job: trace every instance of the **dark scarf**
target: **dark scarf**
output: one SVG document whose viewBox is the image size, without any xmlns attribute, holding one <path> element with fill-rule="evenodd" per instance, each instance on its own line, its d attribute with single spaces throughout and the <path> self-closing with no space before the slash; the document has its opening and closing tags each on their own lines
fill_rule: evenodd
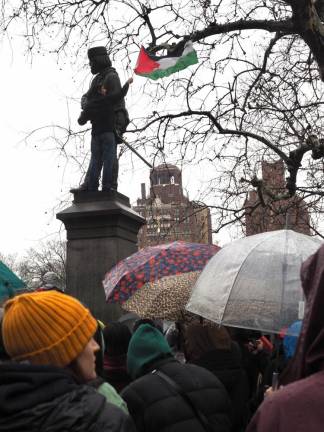
<svg viewBox="0 0 324 432">
<path fill-rule="evenodd" d="M 104 366 L 103 375 L 105 380 L 115 387 L 115 389 L 119 392 L 131 382 L 131 379 L 127 372 L 126 361 L 128 356 L 125 354 L 117 356 L 110 356 L 105 353 L 104 360 Z"/>
<path fill-rule="evenodd" d="M 104 369 L 107 370 L 113 371 L 118 370 L 127 370 L 126 367 L 127 356 L 126 354 L 118 355 L 113 356 L 105 354 L 104 357 Z"/>
</svg>

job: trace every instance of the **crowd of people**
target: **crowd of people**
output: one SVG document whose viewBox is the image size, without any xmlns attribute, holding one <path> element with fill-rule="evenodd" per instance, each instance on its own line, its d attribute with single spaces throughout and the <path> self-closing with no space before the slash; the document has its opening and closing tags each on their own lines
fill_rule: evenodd
<svg viewBox="0 0 324 432">
<path fill-rule="evenodd" d="M 102 323 L 96 320 L 87 307 L 71 296 L 54 288 L 15 296 L 6 302 L 1 313 L 0 368 L 0 432 L 38 431 L 101 432 L 167 432 L 284 432 L 320 432 L 323 428 L 324 414 L 321 408 L 323 400 L 321 387 L 324 382 L 324 318 L 321 312 L 324 306 L 324 247 L 322 247 L 302 265 L 301 275 L 307 306 L 303 322 L 295 324 L 300 330 L 299 338 L 283 331 L 281 335 L 265 335 L 255 331 L 228 328 L 198 319 L 186 324 L 178 323 L 166 332 L 158 322 L 147 319 L 138 319 L 131 327 L 122 322 Z M 278 385 L 271 380 L 280 376 Z"/>
</svg>

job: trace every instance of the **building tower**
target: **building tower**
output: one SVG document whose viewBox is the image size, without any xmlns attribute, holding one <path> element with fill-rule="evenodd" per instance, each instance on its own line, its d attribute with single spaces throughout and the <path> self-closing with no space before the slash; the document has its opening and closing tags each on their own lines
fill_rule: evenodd
<svg viewBox="0 0 324 432">
<path fill-rule="evenodd" d="M 254 207 L 259 200 L 257 192 L 254 190 L 249 192 L 248 197 L 245 202 L 246 211 L 245 224 L 247 236 L 265 232 L 287 228 L 310 236 L 309 215 L 306 204 L 301 198 L 296 195 L 294 197 L 284 200 L 279 200 L 275 201 L 268 196 L 264 196 L 266 207 L 259 206 Z M 262 179 L 265 185 L 273 194 L 277 195 L 285 191 L 285 169 L 283 160 L 272 162 L 262 161 Z"/>
<path fill-rule="evenodd" d="M 210 211 L 208 207 L 200 203 L 191 202 L 183 193 L 182 182 L 182 174 L 180 169 L 174 165 L 168 164 L 163 164 L 153 168 L 150 172 L 150 192 L 148 198 L 146 195 L 146 189 L 145 184 L 141 184 L 141 197 L 137 201 L 137 205 L 132 208 L 146 219 L 146 225 L 142 227 L 138 235 L 139 247 L 142 248 L 146 246 L 159 244 L 177 240 L 184 240 L 190 242 L 207 243 L 212 244 L 212 235 Z"/>
</svg>

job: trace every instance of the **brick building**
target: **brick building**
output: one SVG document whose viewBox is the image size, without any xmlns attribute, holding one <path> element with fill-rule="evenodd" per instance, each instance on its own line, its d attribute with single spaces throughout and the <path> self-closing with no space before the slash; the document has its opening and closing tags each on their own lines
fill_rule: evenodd
<svg viewBox="0 0 324 432">
<path fill-rule="evenodd" d="M 182 181 L 182 174 L 179 168 L 173 165 L 167 164 L 162 164 L 152 169 L 150 173 L 150 191 L 148 197 L 146 194 L 146 188 L 144 183 L 141 184 L 141 197 L 137 201 L 137 205 L 132 208 L 147 220 L 147 224 L 140 229 L 139 236 L 139 248 L 158 244 L 176 240 L 184 240 L 190 242 L 207 243 L 212 244 L 211 216 L 209 208 L 203 205 L 191 201 L 183 194 Z"/>
<path fill-rule="evenodd" d="M 305 234 L 310 235 L 309 220 L 309 215 L 306 203 L 297 195 L 287 200 L 283 200 L 273 201 L 270 197 L 264 196 L 264 200 L 267 205 L 263 207 L 260 205 L 253 210 L 248 208 L 245 220 L 246 234 L 247 236 L 259 233 L 287 228 Z M 285 168 L 282 159 L 274 162 L 262 161 L 262 179 L 267 189 L 276 194 L 281 193 L 285 191 Z M 259 201 L 257 192 L 254 190 L 249 192 L 249 196 L 245 202 L 245 207 L 253 207 Z"/>
</svg>

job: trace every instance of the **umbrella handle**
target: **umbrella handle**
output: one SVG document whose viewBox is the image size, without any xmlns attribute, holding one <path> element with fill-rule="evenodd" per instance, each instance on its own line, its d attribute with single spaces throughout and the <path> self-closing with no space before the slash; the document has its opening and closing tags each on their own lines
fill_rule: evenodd
<svg viewBox="0 0 324 432">
<path fill-rule="evenodd" d="M 279 373 L 277 372 L 273 372 L 272 377 L 272 390 L 274 391 L 278 390 L 279 380 Z"/>
</svg>

